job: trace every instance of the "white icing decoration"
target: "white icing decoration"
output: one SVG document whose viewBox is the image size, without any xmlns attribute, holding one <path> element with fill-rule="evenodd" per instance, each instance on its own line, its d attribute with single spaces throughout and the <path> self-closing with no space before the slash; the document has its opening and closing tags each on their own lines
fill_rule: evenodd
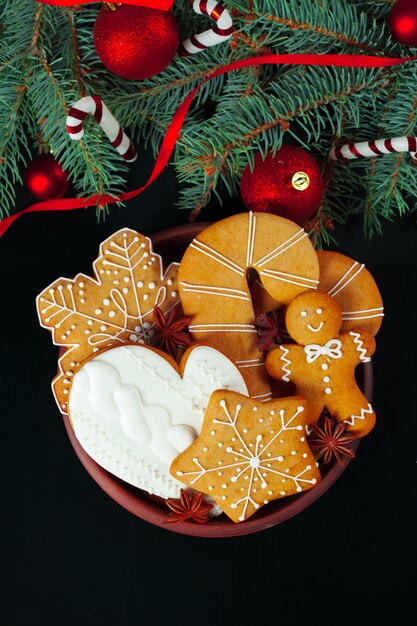
<svg viewBox="0 0 417 626">
<path fill-rule="evenodd" d="M 260 358 L 255 359 L 241 360 L 236 361 L 237 366 L 238 365 L 239 369 L 243 369 L 253 367 L 261 367 L 265 365 L 264 361 Z"/>
<path fill-rule="evenodd" d="M 216 296 L 249 301 L 250 299 L 245 291 L 225 287 L 221 287 L 206 285 L 193 284 L 185 282 L 180 282 L 183 287 L 183 291 L 188 292 L 193 292 L 201 294 L 212 295 Z"/>
<path fill-rule="evenodd" d="M 288 250 L 288 249 L 297 244 L 303 239 L 308 235 L 302 228 L 293 235 L 259 260 L 255 263 L 260 267 L 271 261 Z"/>
<path fill-rule="evenodd" d="M 240 404 L 235 405 L 233 418 L 224 400 L 220 400 L 219 405 L 224 412 L 218 417 L 224 417 L 225 420 L 214 418 L 213 423 L 232 429 L 241 446 L 238 450 L 229 445 L 225 450 L 232 457 L 230 463 L 223 465 L 223 470 L 233 468 L 234 474 L 230 479 L 232 483 L 237 483 L 240 478 L 247 481 L 247 485 L 239 490 L 247 493 L 230 504 L 232 509 L 236 509 L 242 505 L 242 511 L 238 519 L 242 522 L 245 518 L 250 504 L 256 510 L 261 505 L 253 499 L 252 495 L 258 491 L 254 484 L 258 482 L 258 489 L 268 489 L 268 474 L 283 476 L 283 481 L 292 480 L 297 491 L 302 491 L 301 483 L 313 485 L 318 481 L 314 478 L 309 480 L 301 477 L 312 468 L 308 465 L 296 475 L 292 475 L 288 467 L 284 472 L 272 467 L 273 462 L 280 462 L 284 460 L 282 456 L 268 457 L 268 464 L 263 457 L 268 449 L 283 432 L 294 430 L 299 430 L 299 425 L 292 426 L 293 421 L 304 411 L 304 406 L 298 406 L 293 414 L 287 418 L 284 408 L 279 411 L 281 425 L 277 432 L 271 431 L 272 437 L 261 447 L 261 443 L 264 439 L 263 435 L 259 434 L 249 443 L 243 437 L 241 433 L 247 433 L 249 429 L 245 428 L 241 431 L 238 425 L 239 414 L 242 408 Z M 188 484 L 198 487 L 198 481 L 207 474 L 217 471 L 217 467 L 205 467 L 198 457 L 191 459 L 199 469 L 195 471 L 177 473 L 182 476 L 195 476 Z M 272 496 L 271 491 L 266 492 Z"/>
<path fill-rule="evenodd" d="M 361 409 L 360 415 L 353 415 L 349 418 L 343 421 L 346 423 L 352 426 L 356 425 L 355 424 L 355 420 L 365 420 L 367 414 L 372 415 L 373 411 L 371 404 L 368 403 L 368 406 Z"/>
<path fill-rule="evenodd" d="M 125 345 L 110 349 L 92 358 L 75 373 L 69 404 L 69 411 L 77 438 L 85 450 L 97 463 L 123 480 L 162 497 L 178 497 L 181 484 L 170 477 L 169 470 L 170 463 L 182 450 L 189 446 L 200 431 L 206 405 L 212 392 L 220 388 L 231 389 L 248 396 L 247 388 L 237 367 L 226 357 L 217 350 L 204 346 L 197 346 L 191 352 L 187 360 L 182 378 L 166 359 L 156 352 L 144 346 Z"/>
<path fill-rule="evenodd" d="M 247 267 L 251 266 L 253 262 L 253 255 L 255 239 L 256 231 L 256 217 L 251 210 L 249 213 L 248 237 L 247 250 L 247 259 L 246 263 Z"/>
<path fill-rule="evenodd" d="M 256 328 L 254 324 L 200 324 L 196 325 L 190 325 L 189 330 L 194 333 L 202 333 L 211 332 L 209 333 L 220 332 L 225 333 L 229 332 L 252 333 L 257 333 Z"/>
<path fill-rule="evenodd" d="M 342 291 L 351 281 L 355 279 L 360 272 L 364 269 L 365 265 L 359 263 L 355 261 L 349 269 L 345 273 L 327 293 L 333 297 Z"/>
<path fill-rule="evenodd" d="M 211 258 L 228 269 L 238 274 L 242 277 L 245 275 L 245 270 L 206 244 L 201 242 L 196 238 L 190 245 L 190 247 L 195 249 L 201 253 Z"/>
<path fill-rule="evenodd" d="M 383 307 L 375 307 L 375 308 L 359 310 L 357 311 L 348 311 L 342 312 L 342 321 L 354 321 L 358 320 L 371 319 L 379 317 L 384 317 Z"/>
<path fill-rule="evenodd" d="M 322 328 L 324 324 L 324 322 L 320 322 L 320 324 L 316 328 L 309 324 L 308 325 L 307 327 L 310 331 L 315 332 L 319 332 Z"/>
<path fill-rule="evenodd" d="M 360 360 L 365 363 L 369 362 L 371 358 L 366 356 L 367 352 L 365 348 L 363 348 L 363 342 L 360 337 L 360 334 L 352 331 L 348 334 L 353 337 L 353 340 L 356 345 L 356 350 L 358 351 Z"/>
<path fill-rule="evenodd" d="M 282 371 L 286 373 L 282 376 L 282 380 L 288 382 L 290 381 L 291 369 L 288 368 L 291 364 L 291 360 L 290 360 L 286 358 L 289 353 L 289 349 L 284 346 L 285 345 L 281 345 L 279 346 L 283 354 L 282 353 L 279 359 L 283 361 L 284 365 L 281 366 L 283 370 Z"/>
<path fill-rule="evenodd" d="M 322 346 L 317 344 L 310 344 L 304 347 L 307 363 L 312 363 L 321 356 L 326 356 L 333 359 L 338 359 L 342 357 L 342 342 L 338 339 L 332 339 Z"/>
<path fill-rule="evenodd" d="M 267 393 L 256 395 L 254 395 L 250 396 L 254 399 L 261 399 L 261 402 L 265 402 L 269 400 L 272 396 L 272 392 L 267 392 Z"/>
<path fill-rule="evenodd" d="M 262 276 L 266 276 L 278 280 L 296 285 L 308 289 L 316 288 L 319 282 L 318 280 L 309 279 L 304 277 L 279 271 L 273 270 L 263 270 L 258 273 Z M 298 243 L 299 239 L 298 241 L 294 243 Z"/>
</svg>

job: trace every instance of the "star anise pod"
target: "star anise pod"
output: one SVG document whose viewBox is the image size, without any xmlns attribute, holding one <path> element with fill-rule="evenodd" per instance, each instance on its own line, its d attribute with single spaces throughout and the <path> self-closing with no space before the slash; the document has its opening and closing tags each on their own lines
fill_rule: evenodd
<svg viewBox="0 0 417 626">
<path fill-rule="evenodd" d="M 281 335 L 280 326 L 280 320 L 278 319 L 278 315 L 276 311 L 271 311 L 271 312 L 259 314 L 256 321 L 257 339 L 257 343 L 258 349 L 262 352 L 267 351 L 275 344 L 281 344 L 284 340 Z"/>
<path fill-rule="evenodd" d="M 334 456 L 338 462 L 343 465 L 343 457 L 345 456 L 353 458 L 355 455 L 349 444 L 356 440 L 355 436 L 346 431 L 346 426 L 342 423 L 338 424 L 325 415 L 323 426 L 317 424 L 312 426 L 308 440 L 309 445 L 317 458 L 323 457 L 324 464 L 328 464 Z"/>
<path fill-rule="evenodd" d="M 175 319 L 176 312 L 174 307 L 165 317 L 161 309 L 157 306 L 154 307 L 154 320 L 155 324 L 154 333 L 152 344 L 156 347 L 168 352 L 175 359 L 178 347 L 188 347 L 192 342 L 190 335 L 185 331 L 190 321 L 190 317 L 182 317 Z"/>
<path fill-rule="evenodd" d="M 166 499 L 166 505 L 173 511 L 167 517 L 165 521 L 168 523 L 175 523 L 182 522 L 188 519 L 198 523 L 206 523 L 209 519 L 208 513 L 214 506 L 204 501 L 202 493 L 197 493 L 193 495 L 188 494 L 184 489 L 180 489 L 180 499 Z"/>
</svg>

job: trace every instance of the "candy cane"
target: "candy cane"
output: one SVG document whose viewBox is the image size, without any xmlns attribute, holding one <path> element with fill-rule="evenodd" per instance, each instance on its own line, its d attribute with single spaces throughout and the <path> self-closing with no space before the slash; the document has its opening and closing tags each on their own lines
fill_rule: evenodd
<svg viewBox="0 0 417 626">
<path fill-rule="evenodd" d="M 80 99 L 71 107 L 66 120 L 66 126 L 71 139 L 76 140 L 80 140 L 84 135 L 83 120 L 88 114 L 92 114 L 94 118 L 99 124 L 109 139 L 112 144 L 123 158 L 128 162 L 132 162 L 136 160 L 137 156 L 136 150 L 130 140 L 124 132 L 120 125 L 99 96 L 88 96 Z"/>
<path fill-rule="evenodd" d="M 185 56 L 191 54 L 195 54 L 207 48 L 223 42 L 229 39 L 234 31 L 233 23 L 229 12 L 219 3 L 215 0 L 194 0 L 193 5 L 193 10 L 198 14 L 205 14 L 214 20 L 215 24 L 212 28 L 190 38 L 181 43 L 179 54 Z"/>
<path fill-rule="evenodd" d="M 398 137 L 390 139 L 378 139 L 373 141 L 354 143 L 347 143 L 332 149 L 330 153 L 330 159 L 337 161 L 343 161 L 366 157 L 373 157 L 391 153 L 409 152 L 413 159 L 417 160 L 417 137 L 411 136 L 406 137 Z"/>
</svg>

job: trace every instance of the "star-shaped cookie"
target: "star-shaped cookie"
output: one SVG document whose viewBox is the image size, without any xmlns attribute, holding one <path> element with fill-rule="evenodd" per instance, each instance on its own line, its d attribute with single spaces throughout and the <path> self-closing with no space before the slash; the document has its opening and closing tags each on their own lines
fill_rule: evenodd
<svg viewBox="0 0 417 626">
<path fill-rule="evenodd" d="M 262 403 L 232 391 L 220 390 L 212 394 L 206 410 L 201 435 L 171 463 L 170 473 L 178 480 L 187 485 L 211 496 L 226 514 L 235 522 L 245 521 L 261 507 L 273 500 L 309 489 L 318 483 L 321 477 L 315 460 L 306 441 L 305 430 L 306 401 L 298 397 L 281 398 Z"/>
</svg>

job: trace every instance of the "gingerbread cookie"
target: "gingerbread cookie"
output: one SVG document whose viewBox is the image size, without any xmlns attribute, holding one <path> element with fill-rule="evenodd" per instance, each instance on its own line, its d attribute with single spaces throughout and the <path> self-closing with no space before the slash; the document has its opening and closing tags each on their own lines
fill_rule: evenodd
<svg viewBox="0 0 417 626">
<path fill-rule="evenodd" d="M 247 395 L 247 388 L 237 367 L 226 357 L 215 349 L 204 346 L 194 346 L 187 350 L 178 366 L 174 360 L 163 352 L 146 346 L 126 344 L 108 349 L 90 357 L 75 373 L 69 399 L 69 415 L 77 438 L 84 449 L 98 464 L 119 478 L 137 487 L 164 498 L 178 497 L 182 485 L 171 477 L 169 471 L 170 464 L 177 455 L 191 444 L 201 429 L 205 409 L 213 391 L 219 388 L 231 389 Z"/>
<path fill-rule="evenodd" d="M 342 322 L 342 311 L 335 299 L 328 295 L 317 292 L 306 292 L 293 300 L 288 307 L 286 314 L 286 324 L 288 332 L 297 344 L 282 345 L 268 353 L 266 360 L 267 371 L 273 378 L 295 383 L 296 393 L 308 400 L 308 423 L 315 423 L 325 407 L 336 420 L 345 424 L 347 429 L 359 437 L 366 435 L 373 427 L 375 422 L 375 413 L 357 385 L 354 374 L 356 366 L 362 362 L 368 362 L 375 349 L 375 341 L 370 334 L 360 331 L 351 331 L 346 334 L 338 335 Z"/>
<path fill-rule="evenodd" d="M 305 401 L 299 397 L 283 398 L 262 403 L 230 391 L 221 390 L 213 393 L 206 410 L 201 435 L 183 452 L 173 462 L 170 470 L 173 477 L 187 485 L 209 495 L 234 522 L 245 521 L 261 507 L 273 500 L 309 489 L 320 481 L 320 474 L 313 456 L 306 442 L 305 433 Z"/>
<path fill-rule="evenodd" d="M 179 273 L 179 289 L 185 314 L 192 318 L 189 328 L 194 339 L 220 349 L 238 364 L 247 383 L 251 396 L 263 400 L 268 400 L 271 396 L 269 381 L 264 369 L 263 355 L 257 350 L 256 339 L 255 314 L 247 278 L 248 269 L 256 270 L 262 283 L 269 294 L 279 303 L 287 304 L 298 294 L 309 289 L 315 289 L 318 284 L 318 263 L 316 254 L 304 230 L 289 220 L 271 214 L 250 212 L 233 216 L 212 225 L 200 233 L 187 249 L 181 262 Z"/>
<path fill-rule="evenodd" d="M 341 332 L 347 332 L 358 329 L 365 331 L 375 337 L 381 325 L 384 314 L 382 298 L 377 286 L 370 272 L 366 269 L 364 264 L 358 262 L 340 253 L 329 251 L 317 251 L 320 269 L 320 279 L 318 290 L 335 298 L 342 310 L 342 322 Z"/>
<path fill-rule="evenodd" d="M 336 299 L 342 309 L 342 322 L 341 332 L 346 332 L 360 328 L 375 337 L 380 328 L 384 314 L 382 298 L 374 279 L 363 263 L 358 262 L 340 253 L 329 251 L 317 251 L 320 270 L 320 280 L 317 291 L 327 293 Z M 252 298 L 257 314 L 268 312 L 278 308 L 280 304 L 271 297 L 259 280 L 255 280 L 251 286 Z"/>
<path fill-rule="evenodd" d="M 73 376 L 76 369 L 84 360 L 100 349 L 127 342 L 147 343 L 152 337 L 154 324 L 153 315 L 154 306 L 158 305 L 165 314 L 180 303 L 177 282 L 179 264 L 173 262 L 164 273 L 161 257 L 153 252 L 151 240 L 127 227 L 114 234 L 100 245 L 100 255 L 93 264 L 94 278 L 81 274 L 72 279 L 61 278 L 55 281 L 37 297 L 37 308 L 41 325 L 52 332 L 54 344 L 68 348 L 59 361 L 60 374 L 53 381 L 54 392 L 60 410 L 65 414 Z"/>
</svg>

